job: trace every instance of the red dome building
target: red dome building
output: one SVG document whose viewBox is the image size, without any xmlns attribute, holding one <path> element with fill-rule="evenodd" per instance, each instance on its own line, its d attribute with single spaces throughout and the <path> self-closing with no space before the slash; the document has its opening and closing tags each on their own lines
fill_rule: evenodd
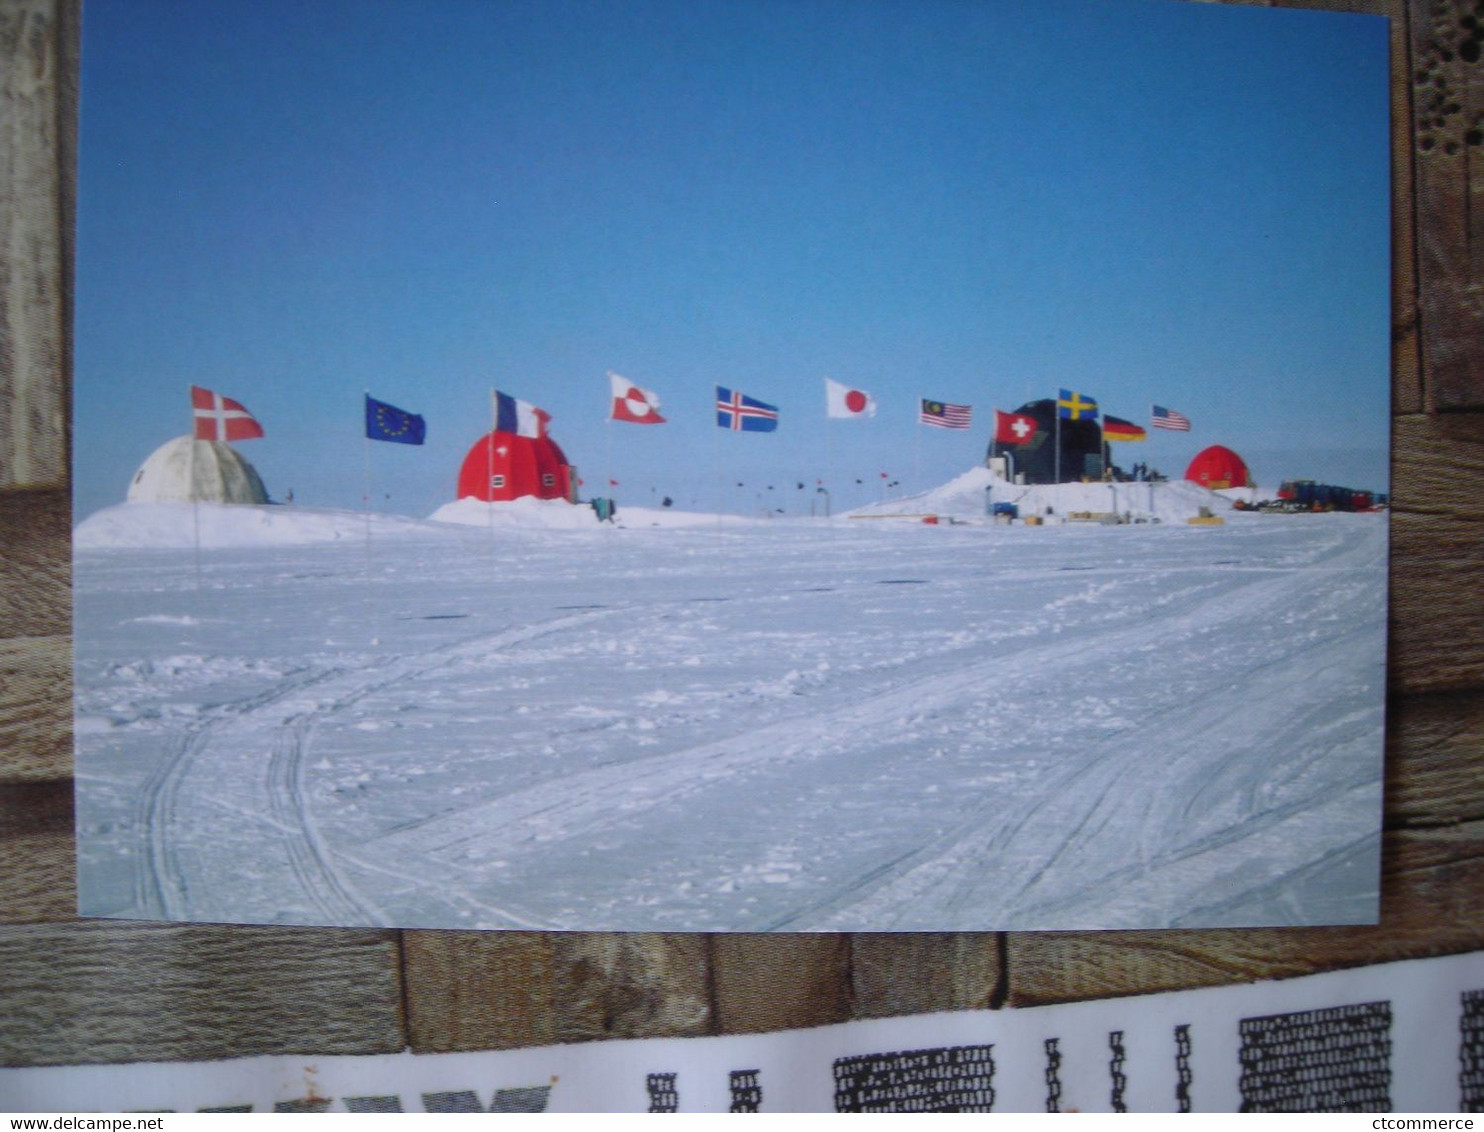
<svg viewBox="0 0 1484 1132">
<path fill-rule="evenodd" d="M 1185 479 L 1213 490 L 1227 488 L 1252 486 L 1249 470 L 1240 456 L 1231 449 L 1215 444 L 1203 450 L 1192 460 L 1185 473 Z"/>
<path fill-rule="evenodd" d="M 578 477 L 559 446 L 547 436 L 533 438 L 497 430 L 476 441 L 464 459 L 458 478 L 457 498 L 477 498 L 486 502 L 507 501 L 527 496 L 543 499 L 564 499 L 574 503 L 577 497 Z"/>
</svg>

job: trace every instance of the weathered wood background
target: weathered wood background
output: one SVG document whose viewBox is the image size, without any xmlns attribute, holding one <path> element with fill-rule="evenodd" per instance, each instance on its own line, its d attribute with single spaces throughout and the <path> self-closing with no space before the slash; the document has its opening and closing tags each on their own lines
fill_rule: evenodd
<svg viewBox="0 0 1484 1132">
<path fill-rule="evenodd" d="M 561 934 L 291 929 L 78 921 L 73 914 L 68 453 L 69 342 L 79 27 L 77 0 L 0 0 L 0 723 L 0 1065 L 46 1064 L 259 1054 L 469 1050 L 619 1037 L 735 1033 L 949 1008 L 1018 1006 L 1302 974 L 1325 968 L 1484 949 L 1484 390 L 1484 208 L 1472 163 L 1484 153 L 1484 2 L 1469 0 L 1319 0 L 1293 5 L 1379 13 L 1392 18 L 1394 181 L 1394 455 L 1387 795 L 1382 924 L 1368 929 L 790 936 Z"/>
</svg>

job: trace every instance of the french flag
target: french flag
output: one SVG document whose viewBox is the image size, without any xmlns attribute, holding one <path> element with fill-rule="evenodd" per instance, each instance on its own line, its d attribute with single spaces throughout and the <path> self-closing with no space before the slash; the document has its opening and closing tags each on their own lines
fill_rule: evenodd
<svg viewBox="0 0 1484 1132">
<path fill-rule="evenodd" d="M 493 390 L 495 429 L 525 437 L 536 438 L 543 435 L 545 422 L 550 419 L 549 414 L 529 403 Z"/>
</svg>

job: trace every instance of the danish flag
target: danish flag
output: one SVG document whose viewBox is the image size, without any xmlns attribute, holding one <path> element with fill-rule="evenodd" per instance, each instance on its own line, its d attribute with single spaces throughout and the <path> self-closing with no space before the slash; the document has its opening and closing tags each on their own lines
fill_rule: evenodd
<svg viewBox="0 0 1484 1132">
<path fill-rule="evenodd" d="M 243 405 L 236 401 L 200 387 L 191 386 L 191 395 L 196 439 L 212 441 L 237 441 L 263 437 L 265 433 L 261 425 Z"/>
</svg>

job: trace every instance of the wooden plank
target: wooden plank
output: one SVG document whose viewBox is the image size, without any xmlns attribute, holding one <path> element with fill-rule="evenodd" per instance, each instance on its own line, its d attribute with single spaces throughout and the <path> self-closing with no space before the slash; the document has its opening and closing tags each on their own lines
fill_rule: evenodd
<svg viewBox="0 0 1484 1132">
<path fill-rule="evenodd" d="M 985 1009 L 998 1005 L 1003 935 L 994 933 L 855 933 L 851 938 L 851 986 L 855 1017 L 869 1018 L 952 1010 Z"/>
<path fill-rule="evenodd" d="M 1464 521 L 1480 520 L 1480 492 L 1484 487 L 1484 413 L 1461 413 L 1442 417 L 1422 415 L 1402 415 L 1394 418 L 1393 497 L 1396 508 L 1417 515 L 1459 518 Z"/>
<path fill-rule="evenodd" d="M 1484 77 L 1479 64 L 1484 43 L 1484 28 L 1471 0 L 1410 0 L 1414 93 L 1416 190 L 1425 395 L 1428 408 L 1439 412 L 1484 407 L 1484 279 L 1480 277 L 1484 238 L 1484 180 L 1474 168 L 1484 144 Z"/>
<path fill-rule="evenodd" d="M 734 1034 L 819 1026 L 847 1020 L 853 1012 L 850 997 L 850 937 L 843 935 L 804 934 L 788 935 L 730 934 L 712 936 L 712 962 L 718 1033 Z"/>
<path fill-rule="evenodd" d="M 1455 825 L 1484 818 L 1484 726 L 1484 689 L 1469 692 L 1395 698 L 1388 708 L 1387 780 L 1385 789 L 1387 826 L 1394 828 L 1420 828 Z"/>
<path fill-rule="evenodd" d="M 575 932 L 554 934 L 555 993 L 554 1002 L 556 1039 L 561 1043 L 614 1038 L 699 1036 L 712 1032 L 713 1020 L 706 937 L 698 934 L 664 933 L 597 933 Z"/>
<path fill-rule="evenodd" d="M 77 17 L 73 0 L 9 0 L 0 7 L 0 249 L 0 340 L 6 345 L 0 371 L 0 488 L 66 486 L 68 473 L 67 391 L 70 365 L 72 235 L 75 188 Z"/>
<path fill-rule="evenodd" d="M 557 1040 L 554 1006 L 554 935 L 534 932 L 405 931 L 402 938 L 408 1036 L 412 1051 L 420 1053 L 516 1048 L 552 1044 Z"/>
<path fill-rule="evenodd" d="M 1009 1006 L 1018 1007 L 1291 977 L 1347 967 L 1471 951 L 1484 946 L 1484 888 L 1476 882 L 1484 859 L 1484 821 L 1433 829 L 1400 831 L 1386 835 L 1382 923 L 1375 927 L 1201 931 L 1069 933 L 1011 933 L 1008 938 Z"/>
<path fill-rule="evenodd" d="M 1484 605 L 1476 597 L 1484 591 L 1484 517 L 1479 510 L 1484 494 L 1484 414 L 1433 415 L 1412 415 L 1396 418 L 1394 428 L 1393 493 L 1394 509 L 1391 519 L 1391 633 L 1388 671 L 1392 689 L 1409 692 L 1433 692 L 1484 686 Z"/>
<path fill-rule="evenodd" d="M 1419 693 L 1478 687 L 1484 682 L 1484 608 L 1478 600 L 1484 575 L 1478 520 L 1397 513 L 1392 518 L 1391 623 L 1389 676 L 1392 689 Z"/>
<path fill-rule="evenodd" d="M 0 857 L 6 864 L 0 868 L 0 923 L 62 921 L 76 918 L 76 874 L 73 829 L 73 788 L 70 780 L 0 783 Z"/>
<path fill-rule="evenodd" d="M 1420 283 L 1417 246 L 1416 183 L 1412 152 L 1414 129 L 1410 19 L 1405 5 L 1397 2 L 1391 18 L 1391 73 L 1392 339 L 1392 376 L 1393 408 L 1395 412 L 1414 413 L 1425 409 L 1422 380 L 1423 369 L 1420 324 Z"/>
<path fill-rule="evenodd" d="M 0 638 L 67 635 L 71 630 L 71 502 L 66 491 L 0 492 Z"/>
<path fill-rule="evenodd" d="M 5 1024 L 0 1027 L 0 1064 L 8 1066 L 238 1057 L 259 1054 L 345 1054 L 395 1052 L 405 1045 L 399 1002 L 397 937 L 390 932 L 98 922 L 0 926 L 0 996 L 4 1002 Z"/>
<path fill-rule="evenodd" d="M 73 763 L 71 642 L 69 637 L 56 636 L 0 640 L 0 782 L 39 781 L 70 777 Z"/>
</svg>

